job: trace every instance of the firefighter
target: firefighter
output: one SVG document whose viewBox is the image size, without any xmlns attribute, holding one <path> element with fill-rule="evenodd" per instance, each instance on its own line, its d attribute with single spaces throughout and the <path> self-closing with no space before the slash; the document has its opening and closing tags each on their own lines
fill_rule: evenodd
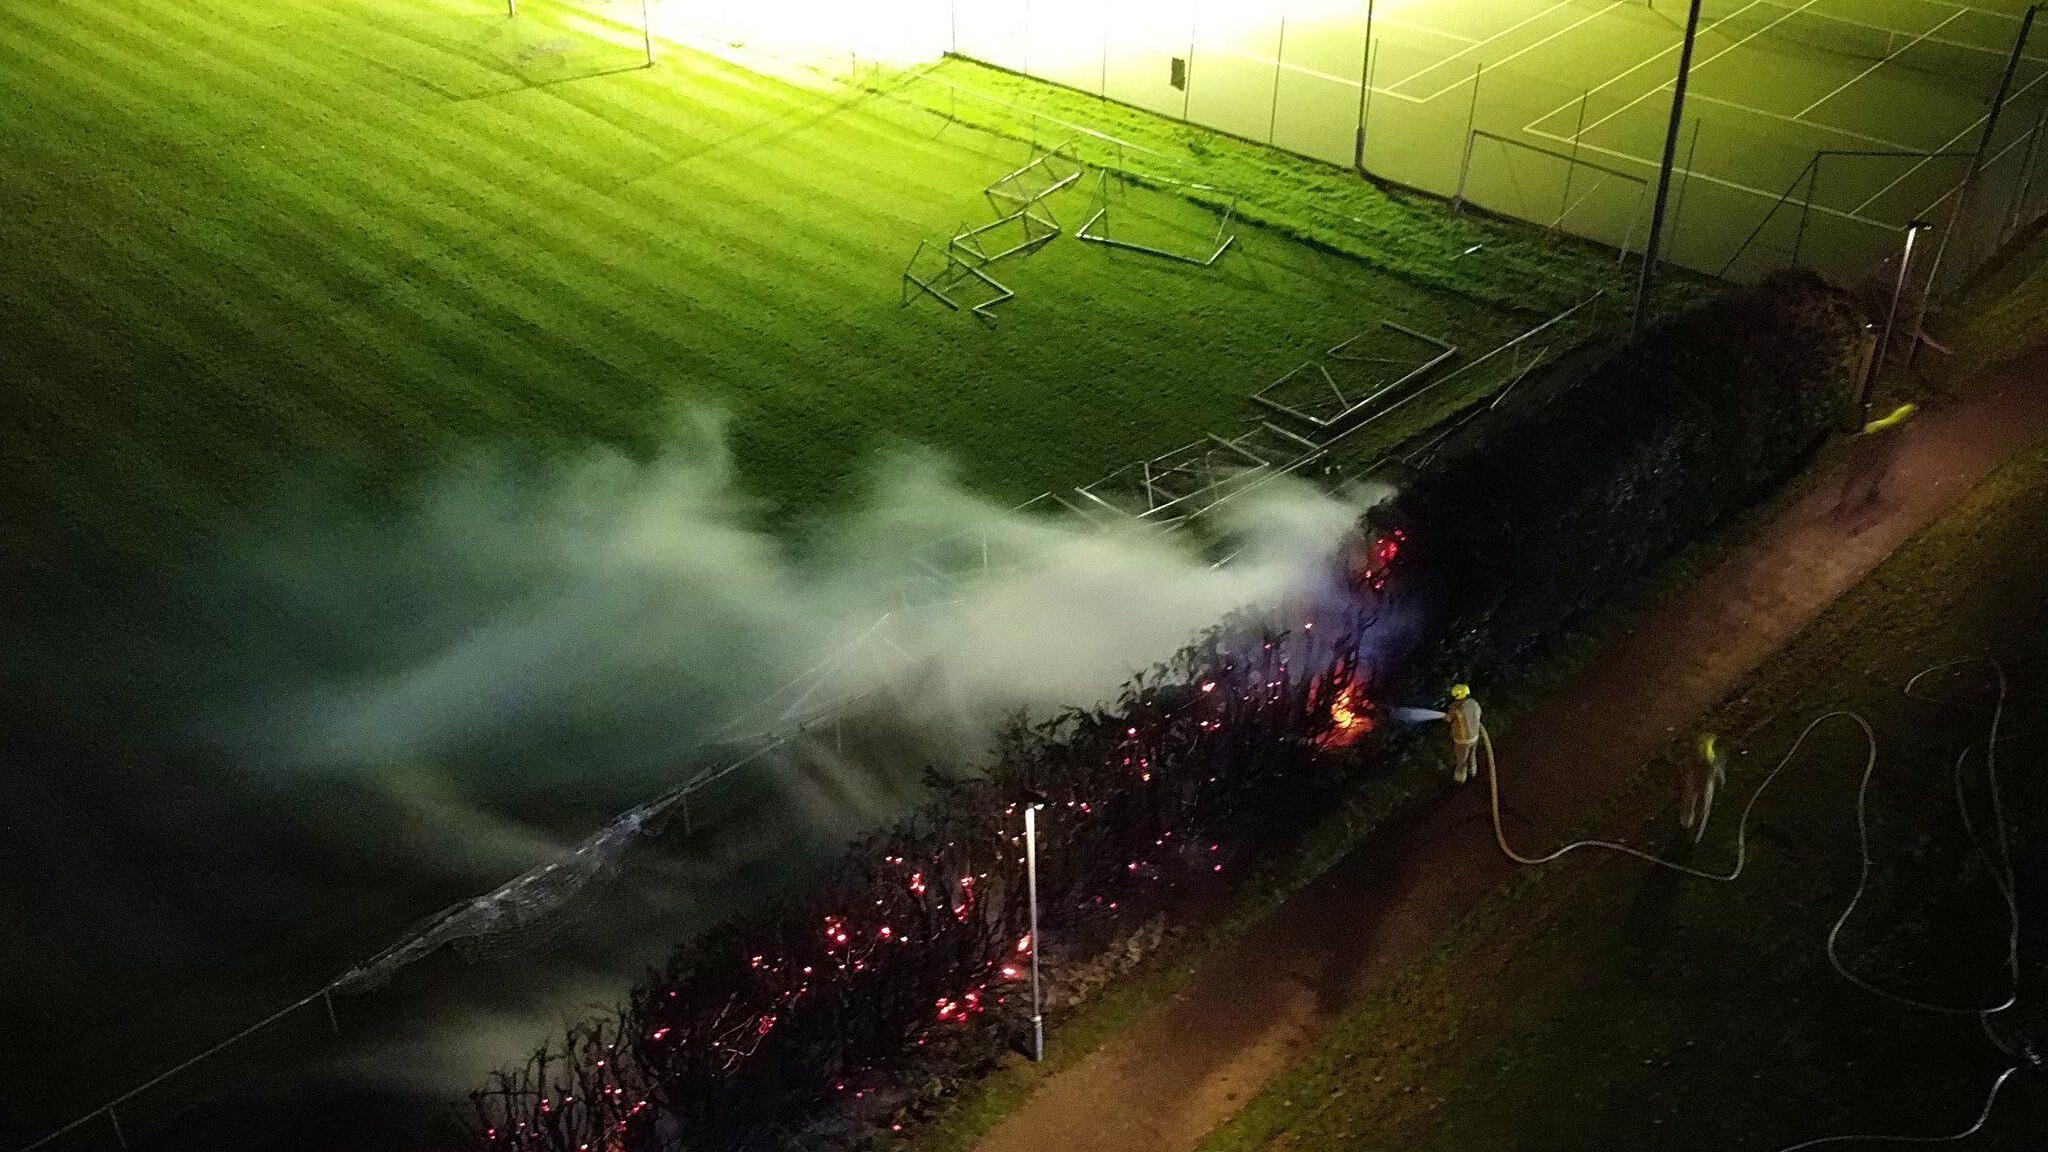
<svg viewBox="0 0 2048 1152">
<path fill-rule="evenodd" d="M 1681 771 L 1680 819 L 1682 828 L 1693 833 L 1693 843 L 1698 843 L 1704 835 L 1716 792 L 1725 782 L 1725 756 L 1718 750 L 1715 733 L 1704 733 L 1697 739 L 1694 756 L 1686 758 Z"/>
<path fill-rule="evenodd" d="M 1455 756 L 1453 773 L 1454 781 L 1462 784 L 1477 774 L 1477 748 L 1480 738 L 1481 708 L 1477 701 L 1472 699 L 1469 687 L 1461 682 L 1450 687 L 1451 703 L 1446 710 L 1445 718 L 1449 725 Z"/>
</svg>

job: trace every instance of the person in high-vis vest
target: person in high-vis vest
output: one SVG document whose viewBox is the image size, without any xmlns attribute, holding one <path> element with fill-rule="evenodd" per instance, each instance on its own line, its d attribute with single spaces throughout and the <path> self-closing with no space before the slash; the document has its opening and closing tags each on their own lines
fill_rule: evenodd
<svg viewBox="0 0 2048 1152">
<path fill-rule="evenodd" d="M 1477 701 L 1472 699 L 1469 687 L 1463 683 L 1453 684 L 1450 690 L 1451 702 L 1444 715 L 1449 725 L 1454 749 L 1454 762 L 1453 777 L 1455 782 L 1464 783 L 1478 774 L 1477 751 L 1480 738 L 1481 708 Z"/>
<path fill-rule="evenodd" d="M 1714 733 L 1704 733 L 1697 741 L 1694 755 L 1686 759 L 1681 770 L 1680 820 L 1682 828 L 1693 833 L 1694 842 L 1698 843 L 1704 834 L 1717 790 L 1725 783 L 1725 757 L 1718 749 Z"/>
</svg>

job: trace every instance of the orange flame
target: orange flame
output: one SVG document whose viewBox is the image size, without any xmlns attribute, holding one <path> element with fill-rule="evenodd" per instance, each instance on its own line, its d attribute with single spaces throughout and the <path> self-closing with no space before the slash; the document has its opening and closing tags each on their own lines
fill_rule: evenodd
<svg viewBox="0 0 2048 1152">
<path fill-rule="evenodd" d="M 1374 722 L 1366 710 L 1366 701 L 1355 679 L 1347 682 L 1330 704 L 1331 729 L 1318 739 L 1318 745 L 1325 749 L 1345 748 L 1373 730 Z"/>
</svg>

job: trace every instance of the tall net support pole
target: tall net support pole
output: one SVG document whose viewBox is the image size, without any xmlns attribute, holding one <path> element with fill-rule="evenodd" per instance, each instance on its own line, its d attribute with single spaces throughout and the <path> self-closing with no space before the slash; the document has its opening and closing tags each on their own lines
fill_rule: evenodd
<svg viewBox="0 0 2048 1152">
<path fill-rule="evenodd" d="M 1815 201 L 1818 175 L 1822 166 L 1819 155 L 1809 169 L 1808 186 L 1797 224 L 1792 252 L 1791 265 L 1795 269 L 1800 267 L 1806 234 L 1811 214 Z"/>
<path fill-rule="evenodd" d="M 1671 247 L 1673 252 L 1677 252 L 1677 239 L 1682 233 L 1681 226 L 1682 214 L 1690 184 L 1690 177 L 1695 168 L 1695 160 L 1701 127 L 1701 119 L 1696 116 L 1693 120 L 1686 160 L 1668 225 L 1669 232 L 1673 239 Z"/>
<path fill-rule="evenodd" d="M 2028 7 L 2023 17 L 1996 94 L 1984 119 L 1984 129 L 1977 149 L 1960 187 L 1948 223 L 1936 248 L 1927 284 L 1910 330 L 1910 341 L 1904 361 L 1909 368 L 1913 363 L 1923 325 L 1933 296 L 1937 290 L 1947 247 L 1957 230 L 1967 226 L 1969 207 L 2004 107 L 2009 97 L 2012 84 L 2025 53 L 2035 18 L 2042 5 L 2036 2 Z"/>
<path fill-rule="evenodd" d="M 1101 48 L 1098 84 L 1098 95 L 1101 100 L 1107 101 L 1107 82 L 1108 60 L 1110 52 L 1111 30 L 1110 20 L 1111 14 L 1109 7 L 1105 6 L 1103 14 L 1101 33 Z"/>
<path fill-rule="evenodd" d="M 2048 130 L 2048 105 L 2044 105 L 2031 131 L 2020 172 L 2008 210 L 2007 219 L 2001 239 L 2001 243 L 2008 241 L 2021 226 L 2021 218 L 2032 189 L 2041 140 L 2044 130 Z"/>
<path fill-rule="evenodd" d="M 643 21 L 643 42 L 645 54 L 645 66 L 651 68 L 655 62 L 655 58 L 651 33 L 651 18 L 649 10 L 649 0 L 641 0 L 641 5 Z"/>
<path fill-rule="evenodd" d="M 1572 206 L 1571 195 L 1574 175 L 1578 162 L 1585 119 L 1590 97 L 1590 89 L 1582 91 L 1582 98 L 1579 105 L 1577 123 L 1572 139 L 1571 155 L 1566 170 L 1560 214 L 1554 229 L 1562 224 L 1563 219 Z"/>
<path fill-rule="evenodd" d="M 1362 174 L 1365 170 L 1365 145 L 1371 86 L 1374 10 L 1375 0 L 1366 0 L 1365 12 L 1366 20 L 1363 46 L 1361 52 L 1358 113 L 1354 149 L 1354 168 Z"/>
<path fill-rule="evenodd" d="M 1702 0 L 1691 0 L 1684 35 L 1657 187 L 1632 321 L 1632 330 L 1639 330 L 1645 316 L 1658 262 L 1672 175 L 1682 127 L 1684 104 L 1702 11 Z"/>
<path fill-rule="evenodd" d="M 1284 12 L 1280 15 L 1276 43 L 1271 105 L 1269 115 L 1268 145 L 1272 146 L 1276 138 L 1278 105 L 1282 75 L 1286 37 L 1286 16 Z"/>
<path fill-rule="evenodd" d="M 1464 147 L 1457 186 L 1452 203 L 1453 211 L 1462 211 L 1471 161 L 1476 138 L 1476 109 L 1483 69 L 1483 62 L 1475 62 Z"/>
</svg>

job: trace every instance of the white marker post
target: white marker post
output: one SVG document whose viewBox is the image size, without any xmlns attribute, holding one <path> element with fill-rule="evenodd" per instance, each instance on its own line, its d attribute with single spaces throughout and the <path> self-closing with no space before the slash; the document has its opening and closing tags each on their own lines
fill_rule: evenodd
<svg viewBox="0 0 2048 1152">
<path fill-rule="evenodd" d="M 1860 420 L 1868 422 L 1872 390 L 1884 369 L 1902 296 L 1907 286 L 1916 240 L 1919 235 L 1933 226 L 1930 222 L 1916 219 L 1909 222 L 1904 230 L 1904 242 L 1899 258 L 1899 268 L 1876 354 L 1875 362 L 1861 384 L 1858 399 Z M 1931 282 L 1928 291 L 1933 291 Z"/>
<path fill-rule="evenodd" d="M 1042 1061 L 1044 1040 L 1039 959 L 1040 948 L 1038 913 L 1036 851 L 1036 824 L 1035 815 L 1040 805 L 1035 802 L 1027 804 L 1025 811 L 1025 827 L 1030 944 L 1033 1044 L 1031 1057 L 1034 1062 Z"/>
</svg>

